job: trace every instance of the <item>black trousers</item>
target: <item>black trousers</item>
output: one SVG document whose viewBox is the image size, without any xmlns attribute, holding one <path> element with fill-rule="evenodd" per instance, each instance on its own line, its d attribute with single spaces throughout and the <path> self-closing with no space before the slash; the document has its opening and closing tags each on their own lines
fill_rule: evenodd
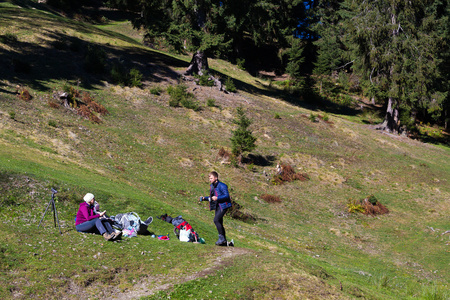
<svg viewBox="0 0 450 300">
<path fill-rule="evenodd" d="M 222 210 L 219 205 L 218 202 L 215 211 L 214 223 L 215 223 L 218 233 L 223 236 L 226 237 L 225 233 L 225 229 L 223 226 L 223 217 L 225 214 L 227 210 L 227 209 Z"/>
</svg>

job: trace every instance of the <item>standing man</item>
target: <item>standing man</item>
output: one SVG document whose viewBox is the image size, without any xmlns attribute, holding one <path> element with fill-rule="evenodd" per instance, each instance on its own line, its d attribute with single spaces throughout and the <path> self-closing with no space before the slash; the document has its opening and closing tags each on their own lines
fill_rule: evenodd
<svg viewBox="0 0 450 300">
<path fill-rule="evenodd" d="M 214 222 L 218 231 L 219 237 L 218 241 L 215 244 L 219 246 L 227 246 L 227 243 L 225 229 L 223 226 L 223 217 L 228 209 L 232 206 L 227 186 L 226 184 L 219 181 L 217 172 L 213 171 L 209 173 L 210 189 L 210 195 L 211 203 L 211 207 L 215 207 L 215 213 Z M 231 242 L 229 246 L 232 246 Z"/>
</svg>

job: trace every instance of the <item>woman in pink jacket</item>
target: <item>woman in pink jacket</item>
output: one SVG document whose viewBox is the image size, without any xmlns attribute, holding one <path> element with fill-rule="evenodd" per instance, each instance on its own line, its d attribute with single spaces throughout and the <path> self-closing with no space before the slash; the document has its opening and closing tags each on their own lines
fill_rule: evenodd
<svg viewBox="0 0 450 300">
<path fill-rule="evenodd" d="M 120 236 L 116 235 L 111 225 L 108 220 L 102 217 L 105 215 L 106 211 L 98 213 L 94 213 L 94 205 L 95 199 L 93 193 L 87 193 L 84 197 L 84 202 L 80 203 L 79 209 L 76 216 L 76 230 L 79 232 L 94 233 L 99 232 L 106 240 L 110 241 L 115 239 Z"/>
</svg>

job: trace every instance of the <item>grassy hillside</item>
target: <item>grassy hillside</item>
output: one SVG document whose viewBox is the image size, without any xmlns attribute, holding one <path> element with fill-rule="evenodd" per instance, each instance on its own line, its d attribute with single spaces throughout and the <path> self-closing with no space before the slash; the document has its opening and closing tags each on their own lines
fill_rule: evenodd
<svg viewBox="0 0 450 300">
<path fill-rule="evenodd" d="M 9 1 L 0 3 L 0 228 L 0 297 L 5 298 L 51 298 L 186 299 L 449 299 L 450 258 L 449 249 L 450 149 L 372 130 L 363 123 L 368 115 L 356 109 L 337 107 L 330 102 L 314 107 L 307 98 L 300 101 L 273 87 L 267 79 L 253 77 L 227 62 L 210 60 L 213 71 L 224 79 L 230 75 L 239 91 L 232 95 L 182 80 L 180 76 L 190 57 L 170 55 L 144 47 L 139 40 L 141 33 L 132 30 L 128 22 L 111 18 L 105 23 L 97 25 L 70 19 L 40 4 L 24 1 Z M 110 215 L 135 210 L 143 219 L 154 216 L 149 232 L 157 235 L 170 233 L 170 241 L 161 241 L 148 235 L 112 243 L 97 235 L 82 234 L 75 231 L 73 220 L 83 195 L 91 191 Z M 236 248 L 214 247 L 217 237 L 212 214 L 196 199 L 208 193 L 207 174 L 216 169 L 248 221 L 225 217 L 226 236 L 235 240 Z M 250 127 L 257 139 L 257 147 L 243 166 L 236 167 L 219 155 L 222 148 L 229 152 L 237 106 L 242 106 L 253 123 Z M 178 242 L 172 232 L 174 226 L 154 218 L 165 213 L 173 216 L 182 215 L 206 241 L 205 245 Z M 348 204 L 373 195 L 390 210 L 388 214 L 372 216 L 348 212 Z M 85 119 L 73 106 L 65 107 L 60 95 L 65 91 L 80 94 L 79 101 L 93 101 L 107 110 L 107 114 L 93 112 Z M 167 88 L 182 83 L 194 96 L 201 110 L 170 106 Z M 127 71 L 134 68 L 143 74 L 143 87 L 125 87 L 115 83 L 112 69 L 116 64 Z M 273 184 L 276 163 L 292 166 L 296 172 L 307 174 L 310 180 Z M 56 204 L 62 235 L 54 225 L 51 210 L 37 228 L 50 198 L 52 186 L 57 189 Z M 280 202 L 269 203 L 263 199 L 265 194 L 279 197 Z"/>
</svg>

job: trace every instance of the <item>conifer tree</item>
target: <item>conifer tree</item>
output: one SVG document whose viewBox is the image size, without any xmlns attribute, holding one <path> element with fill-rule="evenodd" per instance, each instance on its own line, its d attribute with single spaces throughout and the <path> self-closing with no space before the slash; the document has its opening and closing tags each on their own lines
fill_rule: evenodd
<svg viewBox="0 0 450 300">
<path fill-rule="evenodd" d="M 305 9 L 302 0 L 185 0 L 142 0 L 138 1 L 128 0 L 109 0 L 112 6 L 132 9 L 140 12 L 140 16 L 134 21 L 134 25 L 139 28 L 143 26 L 147 31 L 147 38 L 162 37 L 175 49 L 179 51 L 185 51 L 193 54 L 191 63 L 186 72 L 199 74 L 208 69 L 207 56 L 218 55 L 225 57 L 243 57 L 250 44 L 259 47 L 270 45 L 279 48 L 288 46 L 288 39 L 293 33 L 297 27 Z"/>
<path fill-rule="evenodd" d="M 326 8 L 330 8 L 339 15 L 338 20 L 327 24 L 319 24 L 321 40 L 316 44 L 320 47 L 316 73 L 330 72 L 328 65 L 334 68 L 338 59 L 347 56 L 347 60 L 353 62 L 352 70 L 360 76 L 362 85 L 385 101 L 386 113 L 385 121 L 377 128 L 398 133 L 401 124 L 412 125 L 417 117 L 439 119 L 444 112 L 446 93 L 442 72 L 443 52 L 448 52 L 448 45 L 445 49 L 442 27 L 448 22 L 447 0 L 427 0 L 409 1 L 387 0 L 374 1 L 354 0 L 334 0 L 321 3 Z M 331 12 L 329 16 L 328 20 L 336 19 Z M 337 48 L 344 50 L 343 52 L 334 50 Z"/>
<path fill-rule="evenodd" d="M 232 136 L 230 139 L 232 143 L 232 152 L 235 157 L 237 157 L 238 161 L 241 162 L 243 152 L 250 152 L 256 148 L 256 137 L 253 136 L 251 131 L 248 128 L 252 123 L 250 119 L 245 115 L 245 111 L 241 106 L 236 109 L 237 116 L 232 122 L 237 125 L 237 129 L 232 132 Z"/>
</svg>

